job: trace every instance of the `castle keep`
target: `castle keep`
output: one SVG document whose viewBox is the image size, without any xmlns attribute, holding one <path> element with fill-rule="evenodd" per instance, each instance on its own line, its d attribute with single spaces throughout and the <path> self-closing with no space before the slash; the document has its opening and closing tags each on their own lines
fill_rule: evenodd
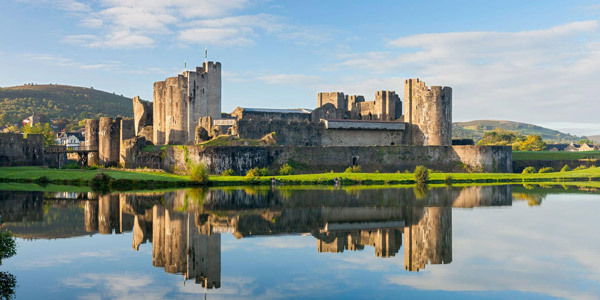
<svg viewBox="0 0 600 300">
<path fill-rule="evenodd" d="M 130 168 L 144 167 L 159 168 L 174 172 L 186 172 L 189 162 L 205 164 L 213 174 L 229 169 L 241 174 L 254 167 L 265 167 L 277 170 L 279 166 L 292 161 L 300 165 L 298 172 L 342 171 L 348 166 L 360 164 L 364 171 L 385 171 L 412 170 L 417 165 L 448 171 L 478 170 L 483 171 L 512 172 L 512 156 L 510 147 L 452 146 L 452 91 L 451 87 L 429 86 L 418 79 L 407 79 L 404 83 L 404 100 L 394 91 L 385 90 L 377 91 L 374 100 L 368 101 L 361 95 L 346 95 L 342 92 L 323 92 L 317 94 L 317 105 L 316 109 L 279 109 L 239 107 L 229 114 L 221 112 L 221 64 L 217 62 L 206 62 L 200 67 L 154 83 L 154 101 L 150 103 L 137 97 L 133 99 L 134 119 L 106 118 L 86 122 L 86 134 L 99 149 L 98 157 L 89 157 L 90 162 L 98 161 L 101 165 L 119 165 Z M 217 137 L 221 146 L 196 145 Z M 185 145 L 185 147 L 169 147 L 148 151 L 150 145 Z"/>
<path fill-rule="evenodd" d="M 193 71 L 185 71 L 176 77 L 172 77 L 154 83 L 153 120 L 153 140 L 156 145 L 171 144 L 185 144 L 194 142 L 194 134 L 199 118 L 209 116 L 215 119 L 220 119 L 221 115 L 221 63 L 205 62 L 202 67 L 198 67 Z"/>
</svg>

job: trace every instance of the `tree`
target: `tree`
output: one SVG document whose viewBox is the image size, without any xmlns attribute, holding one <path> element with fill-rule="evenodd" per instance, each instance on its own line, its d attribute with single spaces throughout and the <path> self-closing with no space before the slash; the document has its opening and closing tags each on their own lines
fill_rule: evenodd
<svg viewBox="0 0 600 300">
<path fill-rule="evenodd" d="M 546 149 L 546 144 L 542 139 L 540 135 L 528 135 L 523 141 L 513 144 L 513 149 L 517 146 L 517 150 L 524 151 L 541 151 Z"/>
<path fill-rule="evenodd" d="M 594 144 L 594 142 L 586 138 L 582 139 L 577 143 L 581 145 L 584 144 Z"/>
<path fill-rule="evenodd" d="M 33 126 L 25 125 L 22 129 L 24 134 L 43 134 L 44 142 L 44 146 L 56 144 L 55 143 L 54 133 L 49 125 L 50 124 L 46 123 L 42 125 L 41 123 L 37 123 Z"/>
<path fill-rule="evenodd" d="M 491 131 L 485 132 L 482 138 L 478 143 L 478 145 L 495 145 L 504 146 L 511 145 L 519 139 L 520 135 L 515 132 L 505 130 L 500 128 L 495 128 L 497 129 Z"/>
</svg>

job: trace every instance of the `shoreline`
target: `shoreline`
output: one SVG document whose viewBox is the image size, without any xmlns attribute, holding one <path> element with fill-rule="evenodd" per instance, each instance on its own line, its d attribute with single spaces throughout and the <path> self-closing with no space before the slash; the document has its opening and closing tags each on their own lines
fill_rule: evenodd
<svg viewBox="0 0 600 300">
<path fill-rule="evenodd" d="M 142 190 L 168 188 L 176 188 L 210 186 L 238 186 L 271 185 L 271 179 L 275 178 L 278 184 L 289 185 L 334 185 L 334 178 L 337 178 L 342 185 L 415 185 L 414 173 L 330 173 L 287 175 L 271 175 L 248 178 L 244 176 L 227 176 L 211 175 L 207 184 L 200 184 L 191 180 L 189 176 L 160 172 L 136 171 L 112 169 L 55 169 L 39 167 L 0 167 L 0 182 L 9 183 L 30 183 L 75 186 L 88 186 L 93 176 L 99 173 L 103 173 L 112 177 L 110 190 Z M 574 182 L 600 181 L 600 166 L 574 171 L 526 174 L 504 173 L 445 173 L 431 172 L 427 184 L 435 185 L 497 183 L 511 184 L 515 183 Z"/>
</svg>

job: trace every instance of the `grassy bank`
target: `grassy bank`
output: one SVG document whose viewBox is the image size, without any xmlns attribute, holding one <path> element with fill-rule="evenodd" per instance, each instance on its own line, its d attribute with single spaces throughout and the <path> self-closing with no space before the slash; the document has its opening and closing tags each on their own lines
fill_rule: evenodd
<svg viewBox="0 0 600 300">
<path fill-rule="evenodd" d="M 113 169 L 99 170 L 76 170 L 52 169 L 37 167 L 1 167 L 0 172 L 0 181 L 7 182 L 42 182 L 48 184 L 56 184 L 82 186 L 88 185 L 90 181 L 96 174 L 103 172 L 113 178 L 116 183 L 114 187 L 119 190 L 136 189 L 147 189 L 171 187 L 183 187 L 196 185 L 187 176 L 158 172 L 126 171 Z M 270 184 L 272 176 L 280 183 L 300 185 L 333 184 L 334 178 L 338 178 L 344 184 L 415 184 L 414 174 L 410 173 L 323 173 L 321 174 L 307 174 L 282 176 L 278 175 L 247 178 L 243 176 L 210 176 L 209 185 L 219 186 L 230 185 Z M 429 184 L 438 184 L 451 183 L 455 184 L 466 183 L 505 183 L 538 182 L 589 181 L 600 180 L 600 167 L 574 171 L 530 174 L 498 173 L 430 173 Z"/>
<path fill-rule="evenodd" d="M 513 151 L 513 161 L 526 160 L 567 160 L 590 159 L 596 159 L 600 158 L 600 151 L 540 151 Z"/>
</svg>

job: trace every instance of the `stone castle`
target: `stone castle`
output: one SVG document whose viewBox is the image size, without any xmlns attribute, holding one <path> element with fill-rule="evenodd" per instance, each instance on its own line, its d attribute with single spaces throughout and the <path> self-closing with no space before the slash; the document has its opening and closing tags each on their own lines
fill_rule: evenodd
<svg viewBox="0 0 600 300">
<path fill-rule="evenodd" d="M 241 173 L 255 166 L 275 168 L 286 161 L 299 160 L 302 165 L 317 165 L 321 161 L 330 161 L 327 165 L 336 170 L 344 166 L 359 164 L 375 171 L 409 169 L 419 164 L 455 172 L 455 166 L 466 164 L 471 170 L 509 172 L 513 169 L 511 150 L 499 147 L 452 146 L 452 91 L 450 87 L 428 86 L 418 79 L 407 79 L 404 83 L 404 100 L 394 91 L 376 91 L 374 100 L 368 102 L 362 95 L 346 95 L 341 92 L 323 92 L 317 94 L 317 107 L 313 109 L 280 109 L 239 107 L 229 114 L 221 112 L 221 62 L 205 62 L 203 66 L 154 83 L 153 102 L 142 101 L 138 96 L 133 99 L 134 119 L 104 118 L 86 121 L 87 146 L 98 146 L 98 154 L 89 153 L 89 164 L 118 165 L 130 168 L 142 167 L 159 168 L 171 171 L 184 169 L 189 161 L 209 165 L 211 171 L 218 173 L 229 167 Z M 185 152 L 194 154 L 182 163 L 181 153 L 174 147 L 155 147 L 156 151 L 147 151 L 150 145 L 186 145 Z M 209 148 L 198 145 L 215 138 L 224 139 L 225 147 Z M 411 158 L 395 158 L 389 154 L 395 151 L 405 153 Z M 315 153 L 311 158 L 298 157 L 294 151 Z M 339 153 L 348 153 L 351 158 L 335 163 Z M 398 148 L 373 150 L 372 146 L 393 146 Z M 249 148 L 251 143 L 270 147 Z M 308 167 L 305 172 L 324 171 Z M 321 147 L 316 150 L 305 147 Z"/>
</svg>

